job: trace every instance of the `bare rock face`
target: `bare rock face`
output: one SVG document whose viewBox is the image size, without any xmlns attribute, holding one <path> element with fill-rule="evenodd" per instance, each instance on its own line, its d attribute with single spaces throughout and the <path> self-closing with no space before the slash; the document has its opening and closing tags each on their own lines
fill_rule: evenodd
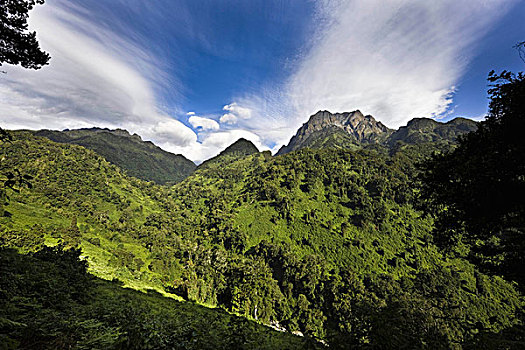
<svg viewBox="0 0 525 350">
<path fill-rule="evenodd" d="M 386 127 L 386 126 L 369 115 L 365 116 L 358 110 L 352 112 L 338 113 L 331 113 L 327 111 L 320 111 L 310 117 L 309 121 L 304 124 L 292 138 L 287 146 L 283 146 L 277 154 L 284 154 L 302 148 L 307 147 L 318 142 L 320 137 L 326 137 L 326 129 L 342 131 L 345 137 L 345 143 L 366 144 L 381 143 L 385 141 L 394 131 Z"/>
</svg>

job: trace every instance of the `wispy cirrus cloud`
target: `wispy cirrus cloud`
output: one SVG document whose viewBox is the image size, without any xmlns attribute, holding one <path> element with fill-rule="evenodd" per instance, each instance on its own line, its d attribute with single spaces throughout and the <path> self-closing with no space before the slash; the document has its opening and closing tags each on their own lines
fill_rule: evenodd
<svg viewBox="0 0 525 350">
<path fill-rule="evenodd" d="M 468 63 L 476 55 L 476 44 L 509 8 L 513 1 L 485 0 L 453 0 L 431 1 L 395 0 L 386 2 L 378 0 L 356 0 L 352 1 L 325 1 L 321 10 L 323 15 L 329 18 L 328 27 L 319 34 L 318 43 L 302 63 L 290 82 L 290 96 L 295 108 L 302 114 L 326 108 L 335 111 L 360 109 L 375 116 L 391 127 L 397 127 L 407 122 L 410 118 L 439 116 L 447 112 L 452 102 L 452 94 Z"/>
<path fill-rule="evenodd" d="M 224 131 L 216 120 L 190 112 L 185 115 L 175 104 L 163 109 L 162 93 L 170 95 L 172 99 L 184 98 L 181 92 L 184 88 L 175 76 L 167 74 L 168 64 L 144 45 L 144 38 L 127 23 L 106 23 L 108 18 L 99 18 L 87 8 L 62 0 L 51 0 L 44 6 L 37 7 L 31 14 L 31 29 L 37 30 L 39 40 L 43 49 L 51 53 L 52 58 L 49 65 L 38 71 L 30 71 L 15 67 L 4 67 L 9 74 L 2 76 L 0 88 L 0 120 L 2 127 L 12 129 L 57 129 L 91 127 L 123 128 L 154 142 L 168 151 L 179 153 L 198 163 L 217 154 L 223 149 L 241 137 L 252 140 L 259 148 L 264 148 L 258 135 L 229 124 Z M 233 103 L 224 107 L 224 111 L 244 120 L 249 117 L 250 111 Z M 141 2 L 132 6 L 142 7 Z"/>
<path fill-rule="evenodd" d="M 360 110 L 375 117 L 390 127 L 398 127 L 415 117 L 438 117 L 451 111 L 454 91 L 470 61 L 475 57 L 477 44 L 498 21 L 517 2 L 493 0 L 453 0 L 431 1 L 405 0 L 324 0 L 319 2 L 317 23 L 320 28 L 312 39 L 310 48 L 297 63 L 295 71 L 284 85 L 269 89 L 260 95 L 240 96 L 236 99 L 241 106 L 252 108 L 256 121 L 263 119 L 266 123 L 239 121 L 240 125 L 277 143 L 285 143 L 300 125 L 312 114 L 319 110 L 329 110 L 333 112 Z"/>
<path fill-rule="evenodd" d="M 51 64 L 38 71 L 30 71 L 15 67 L 6 67 L 7 73 L 3 78 L 0 87 L 0 115 L 3 128 L 47 128 L 58 129 L 96 126 L 114 128 L 124 128 L 137 133 L 148 139 L 172 145 L 172 151 L 197 142 L 197 136 L 194 131 L 159 108 L 160 103 L 156 91 L 170 85 L 171 94 L 177 94 L 177 80 L 166 74 L 161 61 L 131 39 L 127 40 L 108 29 L 101 27 L 91 20 L 89 11 L 64 1 L 55 1 L 51 4 L 38 7 L 31 14 L 31 28 L 36 29 L 41 46 L 52 54 Z M 128 38 L 134 38 L 133 31 Z"/>
<path fill-rule="evenodd" d="M 9 73 L 0 77 L 0 124 L 7 128 L 57 129 L 95 126 L 126 129 L 158 144 L 169 151 L 180 153 L 197 162 L 213 156 L 240 137 L 249 138 L 260 148 L 276 149 L 287 141 L 308 116 L 321 109 L 337 112 L 358 109 L 374 116 L 390 127 L 397 127 L 414 117 L 438 116 L 450 112 L 455 88 L 476 52 L 477 43 L 518 0 L 446 0 L 438 1 L 400 0 L 318 0 L 317 17 L 307 19 L 316 30 L 301 52 L 291 52 L 283 71 L 291 74 L 278 83 L 273 80 L 259 89 L 241 85 L 222 110 L 214 114 L 184 113 L 177 102 L 192 85 L 185 86 L 178 73 L 192 68 L 191 61 L 176 56 L 181 45 L 189 46 L 193 58 L 206 47 L 206 57 L 232 61 L 236 56 L 235 26 L 226 28 L 229 55 L 218 55 L 224 51 L 219 30 L 214 27 L 216 11 L 207 11 L 205 24 L 189 13 L 189 7 L 168 2 L 118 1 L 109 5 L 91 1 L 87 7 L 80 2 L 61 0 L 48 0 L 44 6 L 38 6 L 30 16 L 32 29 L 36 30 L 42 47 L 53 56 L 50 65 L 37 72 L 3 66 Z M 165 6 L 170 6 L 177 18 L 166 33 L 157 28 L 157 19 L 166 17 Z M 119 4 L 109 16 L 100 8 Z M 142 31 L 135 28 L 137 18 L 144 18 Z M 146 32 L 158 40 L 150 46 Z M 249 15 L 250 4 L 246 2 L 243 14 Z M 166 37 L 178 38 L 165 46 Z M 249 21 L 242 21 L 246 31 Z M 152 28 L 159 30 L 151 35 Z"/>
</svg>

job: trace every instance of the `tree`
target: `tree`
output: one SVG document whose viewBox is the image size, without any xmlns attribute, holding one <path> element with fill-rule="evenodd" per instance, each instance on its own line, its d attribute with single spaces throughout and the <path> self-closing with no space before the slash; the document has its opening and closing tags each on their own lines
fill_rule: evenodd
<svg viewBox="0 0 525 350">
<path fill-rule="evenodd" d="M 11 214 L 3 208 L 8 204 L 9 197 L 7 194 L 8 189 L 18 193 L 22 187 L 32 188 L 32 185 L 30 181 L 33 177 L 29 175 L 21 173 L 19 169 L 10 167 L 5 168 L 0 160 L 0 217 L 5 216 L 10 216 Z M 11 134 L 0 127 L 0 147 L 3 147 L 5 143 L 12 143 L 13 139 Z M 5 159 L 5 154 L 0 154 L 1 161 Z"/>
<path fill-rule="evenodd" d="M 478 130 L 461 138 L 458 147 L 448 154 L 434 156 L 426 165 L 422 180 L 422 197 L 426 202 L 427 210 L 437 214 L 437 227 L 435 236 L 441 245 L 449 248 L 464 245 L 468 247 L 469 258 L 481 266 L 517 281 L 524 287 L 525 275 L 523 268 L 525 261 L 525 145 L 525 74 L 521 73 L 516 75 L 505 71 L 500 74 L 490 73 L 489 80 L 492 84 L 489 93 L 490 97 L 489 114 L 485 121 L 480 123 Z"/>
<path fill-rule="evenodd" d="M 523 41 L 518 43 L 513 47 L 516 48 L 518 51 L 519 55 L 523 62 L 524 61 L 525 63 L 525 41 Z"/>
<path fill-rule="evenodd" d="M 25 68 L 32 69 L 38 69 L 47 64 L 50 58 L 49 54 L 41 50 L 38 42 L 36 38 L 36 32 L 29 32 L 27 20 L 29 11 L 37 4 L 43 4 L 45 0 L 0 0 L 0 66 L 5 63 L 16 65 L 20 65 Z"/>
</svg>

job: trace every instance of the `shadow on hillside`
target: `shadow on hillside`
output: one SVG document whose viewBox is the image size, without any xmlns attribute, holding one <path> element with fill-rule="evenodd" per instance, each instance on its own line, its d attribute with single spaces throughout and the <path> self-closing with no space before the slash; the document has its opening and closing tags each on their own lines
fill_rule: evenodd
<svg viewBox="0 0 525 350">
<path fill-rule="evenodd" d="M 93 348 L 116 349 L 166 349 L 312 349 L 317 347 L 311 340 L 276 331 L 241 317 L 234 316 L 221 309 L 211 309 L 188 302 L 181 302 L 165 297 L 153 290 L 141 292 L 123 287 L 120 281 L 105 281 L 86 273 L 86 262 L 79 260 L 80 250 L 63 250 L 58 247 L 46 247 L 42 250 L 28 255 L 19 254 L 15 249 L 0 248 L 0 341 L 3 349 L 80 349 Z"/>
</svg>

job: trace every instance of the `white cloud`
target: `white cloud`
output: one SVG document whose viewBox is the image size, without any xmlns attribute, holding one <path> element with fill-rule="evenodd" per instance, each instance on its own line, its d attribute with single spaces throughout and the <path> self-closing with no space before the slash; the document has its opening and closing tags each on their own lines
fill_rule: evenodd
<svg viewBox="0 0 525 350">
<path fill-rule="evenodd" d="M 238 122 L 238 120 L 247 120 L 252 118 L 253 112 L 251 109 L 240 105 L 236 102 L 223 106 L 223 110 L 229 112 L 222 115 L 220 119 L 220 123 L 230 124 L 234 124 Z"/>
<path fill-rule="evenodd" d="M 188 120 L 188 121 L 192 126 L 195 129 L 200 128 L 200 130 L 205 131 L 215 130 L 219 130 L 220 126 L 219 125 L 215 120 L 198 116 L 194 115 L 191 115 Z"/>
<path fill-rule="evenodd" d="M 173 146 L 186 147 L 196 143 L 197 139 L 197 135 L 190 129 L 180 122 L 176 120 L 172 119 L 166 119 L 159 122 L 155 124 L 150 133 L 153 134 L 156 139 L 160 141 L 165 141 L 173 145 Z"/>
<path fill-rule="evenodd" d="M 319 0 L 318 18 L 312 21 L 320 27 L 303 57 L 298 60 L 294 72 L 282 86 L 267 87 L 257 95 L 238 96 L 234 99 L 239 105 L 251 110 L 252 118 L 248 120 L 238 120 L 236 125 L 259 135 L 265 144 L 285 144 L 309 116 L 320 110 L 339 112 L 359 110 L 366 114 L 370 114 L 392 129 L 401 126 L 414 117 L 437 117 L 449 110 L 454 92 L 471 59 L 475 58 L 477 46 L 483 37 L 516 1 L 482 0 L 449 0 L 431 1 L 409 0 Z"/>
<path fill-rule="evenodd" d="M 187 112 L 186 115 L 189 116 L 195 115 L 195 112 L 191 111 L 189 112 Z"/>
<path fill-rule="evenodd" d="M 452 102 L 452 94 L 469 61 L 474 54 L 476 44 L 508 8 L 512 1 L 504 2 L 496 0 L 452 0 L 430 1 L 408 0 L 364 0 L 342 1 L 325 0 L 320 10 L 328 25 L 319 33 L 310 52 L 302 62 L 289 82 L 288 91 L 292 106 L 303 120 L 318 110 L 327 109 L 334 112 L 349 111 L 357 109 L 374 116 L 390 127 L 398 127 L 414 117 L 432 117 L 444 113 Z"/>
<path fill-rule="evenodd" d="M 196 141 L 197 135 L 189 128 L 158 108 L 156 91 L 167 85 L 172 87 L 172 94 L 177 95 L 178 83 L 164 73 L 162 62 L 133 41 L 124 39 L 91 21 L 85 9 L 77 8 L 65 1 L 58 0 L 35 8 L 30 17 L 31 30 L 36 30 L 42 47 L 51 54 L 50 64 L 37 71 L 26 70 L 19 67 L 7 66 L 3 67 L 8 73 L 2 77 L 0 88 L 0 114 L 2 127 L 14 129 L 19 128 L 47 128 L 58 129 L 96 126 L 112 128 L 124 128 L 154 142 L 170 142 L 174 145 L 183 146 Z M 135 36 L 131 31 L 129 37 Z"/>
<path fill-rule="evenodd" d="M 234 102 L 225 106 L 224 105 L 223 110 L 227 111 L 242 119 L 250 119 L 252 116 L 252 110 L 249 108 L 243 107 L 238 104 L 238 103 Z"/>
<path fill-rule="evenodd" d="M 229 124 L 234 124 L 236 123 L 238 118 L 233 114 L 232 113 L 228 113 L 221 116 L 219 121 L 222 123 Z"/>
</svg>

